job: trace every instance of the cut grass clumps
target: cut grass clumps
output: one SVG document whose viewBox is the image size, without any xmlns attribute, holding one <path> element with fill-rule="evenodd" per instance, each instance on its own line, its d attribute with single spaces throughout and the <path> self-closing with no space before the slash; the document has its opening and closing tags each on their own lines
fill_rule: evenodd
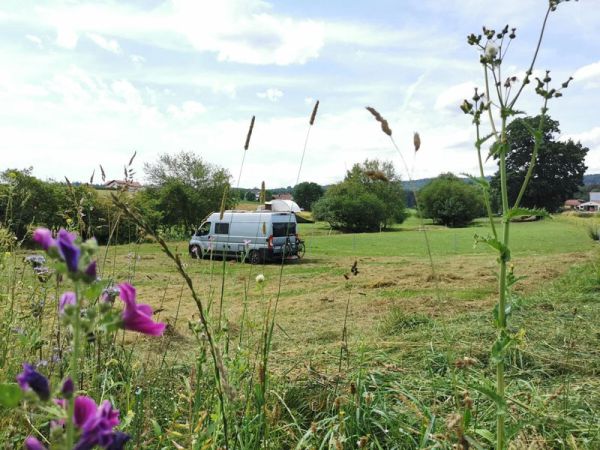
<svg viewBox="0 0 600 450">
<path fill-rule="evenodd" d="M 589 237 L 593 240 L 595 241 L 599 241 L 600 239 L 600 226 L 588 226 L 587 232 Z"/>
<path fill-rule="evenodd" d="M 430 317 L 424 314 L 420 313 L 415 314 L 407 313 L 399 307 L 392 307 L 382 321 L 380 329 L 381 334 L 386 335 L 396 335 L 419 328 L 427 327 L 431 327 L 434 322 Z"/>
</svg>

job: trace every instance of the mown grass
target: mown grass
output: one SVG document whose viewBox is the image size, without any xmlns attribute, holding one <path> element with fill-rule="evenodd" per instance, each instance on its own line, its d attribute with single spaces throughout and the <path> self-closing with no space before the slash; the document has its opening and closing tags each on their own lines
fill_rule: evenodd
<svg viewBox="0 0 600 450">
<path fill-rule="evenodd" d="M 351 235 L 329 234 L 325 224 L 303 224 L 299 228 L 309 247 L 304 261 L 285 264 L 270 363 L 272 378 L 268 407 L 270 448 L 334 448 L 340 441 L 343 448 L 355 448 L 360 437 L 367 436 L 370 448 L 447 448 L 459 438 L 445 420 L 464 409 L 461 402 L 465 391 L 473 401 L 474 422 L 467 431 L 485 448 L 492 447 L 485 430 L 493 430 L 494 404 L 477 389 L 493 375 L 488 355 L 494 335 L 490 311 L 495 301 L 496 283 L 493 259 L 485 247 L 473 247 L 473 235 L 487 233 L 482 224 L 464 229 L 448 229 L 428 225 L 437 274 L 434 280 L 423 250 L 422 233 L 411 220 L 391 232 Z M 562 218 L 515 225 L 513 229 L 515 275 L 527 277 L 515 289 L 512 331 L 520 336 L 519 345 L 510 350 L 508 376 L 509 413 L 515 448 L 597 448 L 600 441 L 597 412 L 600 408 L 599 306 L 600 274 L 597 244 L 587 238 L 584 228 Z M 209 442 L 210 431 L 191 421 L 191 411 L 214 411 L 216 401 L 209 377 L 198 372 L 198 341 L 190 329 L 199 320 L 192 300 L 173 267 L 153 242 L 110 247 L 102 276 L 119 280 L 129 279 L 137 286 L 140 300 L 160 310 L 157 318 L 170 324 L 167 335 L 158 341 L 123 333 L 124 348 L 99 377 L 121 409 L 134 433 L 134 447 L 171 448 L 175 442 Z M 238 364 L 235 347 L 243 327 L 244 351 L 259 338 L 267 304 L 279 290 L 277 265 L 252 266 L 234 261 L 193 260 L 184 255 L 186 266 L 204 300 L 210 305 L 213 324 L 218 314 L 221 295 L 221 269 L 225 271 L 223 306 L 227 338 L 223 349 L 232 382 L 250 375 L 253 368 Z M 31 317 L 30 301 L 43 290 L 25 268 L 15 272 L 20 280 L 20 317 Z M 32 334 L 13 342 L 12 356 L 29 349 L 33 338 L 38 342 L 27 358 L 46 358 L 52 346 Z M 5 439 L 23 442 L 13 422 L 6 422 Z M 348 324 L 347 349 L 340 354 L 346 307 Z M 252 281 L 257 273 L 265 274 L 264 292 Z M 471 366 L 461 369 L 454 365 L 464 357 L 474 358 Z M 186 241 L 175 244 L 181 253 L 187 253 Z M 359 263 L 357 276 L 349 271 L 355 259 Z M 5 375 L 18 370 L 18 364 L 6 368 Z M 248 310 L 242 323 L 245 301 Z M 50 300 L 43 308 L 52 308 Z"/>
</svg>

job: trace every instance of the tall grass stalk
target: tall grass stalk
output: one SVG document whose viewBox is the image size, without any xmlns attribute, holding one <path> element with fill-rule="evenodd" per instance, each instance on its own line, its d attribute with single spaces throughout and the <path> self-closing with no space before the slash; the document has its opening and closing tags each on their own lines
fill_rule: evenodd
<svg viewBox="0 0 600 450">
<path fill-rule="evenodd" d="M 185 269 L 179 255 L 172 252 L 170 248 L 163 238 L 156 233 L 137 212 L 133 211 L 130 207 L 121 201 L 117 196 L 113 195 L 112 197 L 114 204 L 118 207 L 126 214 L 143 230 L 154 237 L 161 247 L 163 251 L 174 263 L 178 272 L 184 279 L 190 291 L 199 313 L 201 325 L 207 341 L 213 364 L 215 384 L 217 389 L 217 394 L 219 401 L 225 448 L 228 448 L 229 443 L 228 422 L 225 400 L 224 387 L 224 370 L 205 310 L 204 305 L 195 288 L 192 280 Z"/>
<path fill-rule="evenodd" d="M 397 152 L 403 165 L 405 171 L 409 180 L 411 192 L 413 193 L 421 230 L 423 233 L 432 276 L 435 285 L 436 295 L 438 302 L 441 300 L 441 291 L 439 287 L 439 281 L 436 272 L 429 239 L 425 226 L 421 208 L 418 199 L 417 191 L 413 179 L 411 171 L 408 166 L 402 152 L 396 143 L 392 135 L 392 131 L 386 119 L 373 107 L 365 107 L 381 125 L 381 129 L 389 138 L 394 148 Z M 417 133 L 415 133 L 414 140 L 415 154 L 421 145 L 420 138 Z"/>
</svg>

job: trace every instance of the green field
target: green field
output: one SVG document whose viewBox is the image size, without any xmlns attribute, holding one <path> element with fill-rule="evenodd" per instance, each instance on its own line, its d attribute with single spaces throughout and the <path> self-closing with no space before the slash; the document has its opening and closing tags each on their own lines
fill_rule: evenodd
<svg viewBox="0 0 600 450">
<path fill-rule="evenodd" d="M 459 398 L 467 394 L 473 399 L 476 421 L 467 431 L 480 448 L 489 448 L 494 408 L 482 389 L 493 376 L 489 355 L 495 333 L 490 319 L 497 288 L 495 254 L 482 244 L 474 246 L 474 234 L 488 235 L 484 220 L 462 230 L 426 225 L 434 266 L 429 265 L 423 233 L 415 217 L 387 232 L 364 234 L 339 234 L 323 223 L 299 225 L 299 232 L 308 245 L 302 261 L 254 266 L 231 260 L 193 260 L 187 254 L 187 241 L 168 244 L 178 250 L 206 308 L 232 379 L 242 387 L 247 376 L 255 372 L 265 315 L 277 304 L 269 369 L 272 386 L 267 400 L 273 448 L 312 448 L 332 433 L 343 437 L 349 449 L 363 434 L 388 449 L 391 442 L 399 442 L 398 448 L 413 448 L 424 438 L 422 448 L 450 448 L 457 438 L 447 420 L 461 410 Z M 558 216 L 547 220 L 513 224 L 512 231 L 514 275 L 525 277 L 515 286 L 510 330 L 519 336 L 519 344 L 510 351 L 508 375 L 509 422 L 513 428 L 513 448 L 598 448 L 600 437 L 599 328 L 600 263 L 598 245 L 587 236 L 588 221 Z M 186 449 L 197 432 L 185 409 L 191 406 L 189 383 L 203 346 L 189 329 L 198 323 L 198 310 L 173 264 L 153 242 L 101 248 L 99 261 L 103 279 L 129 280 L 137 287 L 139 300 L 160 311 L 155 319 L 169 323 L 168 334 L 158 340 L 124 332 L 121 353 L 105 371 L 112 389 L 126 396 L 120 410 L 135 412 L 136 440 L 151 448 L 171 448 L 170 438 Z M 21 314 L 26 315 L 31 292 L 40 292 L 29 273 L 19 268 L 23 281 L 19 296 Z M 121 392 L 123 374 L 144 398 Z M 207 412 L 216 409 L 214 394 L 196 400 Z M 367 406 L 352 394 L 353 388 L 374 401 Z M 27 352 L 25 342 L 15 341 L 14 353 Z M 463 358 L 472 358 L 472 368 L 459 369 Z M 50 343 L 36 350 L 44 358 L 51 350 Z M 254 280 L 258 273 L 265 275 L 264 290 Z M 394 429 L 388 439 L 378 427 Z M 202 381 L 204 394 L 211 390 L 209 381 Z M 358 273 L 353 275 L 350 268 L 356 260 Z M 250 394 L 240 393 L 236 405 Z"/>
</svg>

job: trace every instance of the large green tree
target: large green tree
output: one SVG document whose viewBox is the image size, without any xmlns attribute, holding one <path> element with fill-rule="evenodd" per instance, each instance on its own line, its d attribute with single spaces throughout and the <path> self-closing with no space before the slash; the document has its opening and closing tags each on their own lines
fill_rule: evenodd
<svg viewBox="0 0 600 450">
<path fill-rule="evenodd" d="M 311 210 L 311 205 L 324 195 L 324 190 L 319 184 L 312 182 L 303 182 L 298 184 L 294 187 L 293 192 L 294 201 L 302 208 L 306 210 Z"/>
<path fill-rule="evenodd" d="M 183 227 L 185 231 L 190 232 L 210 213 L 219 209 L 225 190 L 227 189 L 225 208 L 233 207 L 237 198 L 233 191 L 228 189 L 230 176 L 226 170 L 207 163 L 194 153 L 190 152 L 182 152 L 172 155 L 164 154 L 154 163 L 145 164 L 144 169 L 151 185 L 147 188 L 142 197 L 141 210 L 150 213 L 152 209 L 158 209 L 161 213 L 160 218 L 155 215 L 153 219 L 160 221 L 160 225 L 169 227 L 174 226 Z"/>
<path fill-rule="evenodd" d="M 427 218 L 431 218 L 436 223 L 452 227 L 458 227 L 467 225 L 475 218 L 484 214 L 483 203 L 479 189 L 450 173 L 441 175 L 422 188 L 417 195 L 423 216 Z"/>
<path fill-rule="evenodd" d="M 393 223 L 402 223 L 406 217 L 405 204 L 405 193 L 400 178 L 396 173 L 391 162 L 375 160 L 367 160 L 361 164 L 356 164 L 348 171 L 344 180 L 328 189 L 324 196 L 313 205 L 313 215 L 315 219 L 329 222 L 332 227 L 348 231 L 377 231 L 385 228 Z"/>
<path fill-rule="evenodd" d="M 543 130 L 543 141 L 539 149 L 530 181 L 521 202 L 521 206 L 531 208 L 544 208 L 551 212 L 558 210 L 563 204 L 565 200 L 572 197 L 583 183 L 583 177 L 587 168 L 584 160 L 589 149 L 571 140 L 557 142 L 556 137 L 560 134 L 559 122 L 545 116 Z M 507 137 L 510 147 L 507 157 L 508 191 L 510 203 L 514 203 L 516 199 L 531 162 L 532 151 L 534 146 L 534 138 L 529 130 L 538 128 L 540 116 L 516 119 L 507 126 Z M 493 206 L 498 210 L 500 194 L 500 175 L 498 171 L 492 179 L 491 183 Z"/>
</svg>

